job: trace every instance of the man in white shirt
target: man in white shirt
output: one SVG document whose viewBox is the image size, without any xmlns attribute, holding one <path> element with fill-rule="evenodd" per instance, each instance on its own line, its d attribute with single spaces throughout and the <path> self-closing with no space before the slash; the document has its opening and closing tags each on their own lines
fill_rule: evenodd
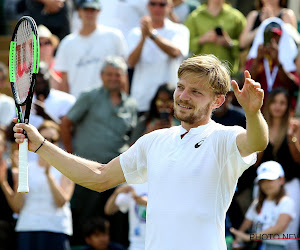
<svg viewBox="0 0 300 250">
<path fill-rule="evenodd" d="M 47 142 L 32 125 L 18 124 L 14 127 L 16 142 L 20 143 L 24 141 L 23 128 L 27 131 L 29 142 L 29 150 L 36 152 L 70 179 L 77 183 L 86 187 L 100 192 L 120 184 L 126 181 L 130 184 L 135 184 L 148 182 L 147 220 L 146 227 L 146 249 L 170 249 L 174 250 L 191 249 L 197 250 L 203 248 L 213 250 L 225 250 L 225 214 L 234 193 L 238 178 L 244 170 L 254 163 L 256 159 L 255 152 L 264 150 L 268 143 L 268 127 L 260 111 L 264 94 L 258 83 L 251 79 L 249 72 L 245 70 L 245 81 L 241 91 L 236 82 L 232 80 L 232 87 L 236 97 L 245 112 L 247 123 L 247 130 L 237 126 L 228 127 L 215 123 L 210 118 L 213 110 L 221 106 L 230 87 L 229 70 L 213 55 L 191 57 L 182 63 L 178 71 L 179 80 L 174 95 L 174 110 L 176 118 L 181 121 L 181 126 L 158 130 L 143 136 L 125 152 L 107 164 L 101 164 L 71 155 Z"/>
<path fill-rule="evenodd" d="M 79 32 L 75 32 L 65 37 L 59 45 L 55 59 L 55 64 L 54 69 L 58 71 L 62 72 L 62 90 L 71 94 L 78 98 L 82 91 L 93 87 L 102 85 L 101 79 L 99 77 L 99 69 L 101 69 L 104 61 L 107 56 L 120 56 L 125 57 L 126 47 L 125 38 L 119 30 L 97 24 L 97 19 L 101 8 L 99 0 L 81 0 L 79 3 L 78 13 L 82 21 L 82 26 Z"/>
<path fill-rule="evenodd" d="M 134 72 L 131 85 L 131 96 L 136 99 L 139 107 L 139 112 L 144 112 L 149 111 L 151 101 L 160 85 L 167 83 L 171 83 L 175 88 L 177 80 L 176 72 L 181 62 L 188 56 L 189 46 L 189 31 L 184 25 L 172 22 L 167 17 L 170 10 L 172 1 L 168 0 L 149 0 L 148 3 L 149 16 L 144 16 L 141 20 L 141 27 L 133 28 L 128 36 L 128 42 L 129 52 L 128 63 L 131 68 L 134 68 Z"/>
</svg>

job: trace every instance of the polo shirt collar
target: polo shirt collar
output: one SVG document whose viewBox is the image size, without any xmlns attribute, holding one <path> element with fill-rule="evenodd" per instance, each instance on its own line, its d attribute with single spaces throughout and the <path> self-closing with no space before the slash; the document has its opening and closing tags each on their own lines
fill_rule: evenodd
<svg viewBox="0 0 300 250">
<path fill-rule="evenodd" d="M 191 128 L 188 134 L 201 134 L 206 128 L 214 123 L 215 123 L 211 118 L 210 120 L 207 124 L 198 126 L 199 127 Z M 182 127 L 182 125 L 178 126 L 180 127 L 180 136 L 182 136 L 182 135 L 187 133 L 187 130 Z"/>
</svg>

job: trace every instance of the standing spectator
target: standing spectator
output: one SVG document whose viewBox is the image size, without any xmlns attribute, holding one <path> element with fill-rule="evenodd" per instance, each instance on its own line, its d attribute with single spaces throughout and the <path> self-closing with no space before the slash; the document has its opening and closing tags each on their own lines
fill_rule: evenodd
<svg viewBox="0 0 300 250">
<path fill-rule="evenodd" d="M 61 41 L 66 35 L 70 34 L 71 22 L 71 18 L 73 6 L 73 0 L 24 0 L 26 6 L 27 14 L 35 19 L 37 25 L 43 24 L 44 26 L 48 27 L 51 32 L 57 36 L 58 36 Z"/>
<path fill-rule="evenodd" d="M 257 176 L 256 180 L 259 186 L 259 195 L 257 199 L 255 199 L 247 211 L 245 218 L 239 230 L 232 228 L 230 231 L 236 235 L 236 243 L 243 241 L 248 242 L 252 239 L 263 239 L 262 235 L 267 235 L 269 239 L 279 239 L 277 240 L 267 240 L 262 243 L 263 247 L 259 249 L 270 250 L 288 250 L 288 245 L 291 240 L 282 240 L 283 236 L 293 233 L 291 226 L 291 222 L 295 217 L 295 205 L 292 198 L 288 197 L 285 192 L 284 181 L 285 183 L 284 172 L 280 164 L 274 161 L 268 161 L 261 164 L 257 170 Z M 251 226 L 253 231 L 252 235 L 245 233 L 246 230 L 251 229 Z"/>
<path fill-rule="evenodd" d="M 136 125 L 137 119 L 137 109 L 135 101 L 127 96 L 121 89 L 122 85 L 126 80 L 127 74 L 127 66 L 124 60 L 119 57 L 110 57 L 106 59 L 101 70 L 101 77 L 104 85 L 82 93 L 72 108 L 62 120 L 62 137 L 66 150 L 80 156 L 99 162 L 108 162 L 115 157 L 128 148 L 128 144 L 130 133 Z M 77 185 L 72 200 L 72 209 L 74 221 L 74 245 L 84 242 L 80 231 L 83 223 L 89 218 L 96 215 L 104 217 L 104 207 L 107 200 L 114 190 L 109 190 L 103 193 L 98 193 Z M 116 228 L 121 222 L 112 222 L 117 216 L 110 218 L 111 226 L 111 236 L 114 241 L 121 242 L 115 238 L 120 238 L 123 234 L 117 232 Z M 72 143 L 72 132 L 75 131 L 74 136 L 74 149 Z M 123 225 L 122 232 L 128 237 Z"/>
<path fill-rule="evenodd" d="M 8 70 L 7 66 L 4 63 L 0 62 L 0 125 L 4 126 L 8 126 L 11 122 L 12 118 L 16 115 L 15 107 L 15 103 L 12 97 L 8 96 L 3 93 L 1 93 L 5 86 L 7 82 Z"/>
<path fill-rule="evenodd" d="M 14 217 L 13 212 L 7 201 L 6 196 L 9 194 L 6 192 L 6 186 L 9 186 L 10 189 L 16 190 L 17 188 L 18 173 L 17 168 L 13 168 L 11 163 L 4 157 L 5 152 L 7 149 L 6 144 L 7 146 L 6 138 L 4 130 L 0 128 L 0 205 L 0 250 L 16 250 L 16 240 L 15 229 L 14 231 L 16 221 Z M 12 160 L 14 160 L 13 157 L 12 155 Z"/>
<path fill-rule="evenodd" d="M 202 54 L 213 54 L 222 60 L 228 61 L 232 71 L 232 75 L 236 75 L 239 70 L 239 37 L 246 24 L 246 19 L 242 13 L 225 2 L 225 0 L 209 0 L 200 6 L 189 15 L 185 23 L 190 31 L 190 52 L 197 55 Z"/>
<path fill-rule="evenodd" d="M 80 0 L 78 6 L 78 12 L 82 22 L 82 26 L 79 33 L 76 32 L 69 35 L 62 40 L 58 48 L 55 60 L 55 65 L 54 69 L 62 72 L 62 84 L 63 90 L 73 95 L 77 98 L 83 90 L 102 84 L 101 79 L 99 77 L 99 70 L 101 68 L 106 57 L 110 55 L 125 56 L 126 46 L 125 39 L 120 31 L 100 25 L 97 25 L 97 18 L 100 12 L 100 4 L 99 0 Z"/>
<path fill-rule="evenodd" d="M 247 24 L 239 38 L 240 48 L 245 49 L 250 48 L 258 30 L 258 28 L 262 22 L 268 18 L 273 17 L 277 17 L 282 19 L 285 23 L 289 23 L 295 28 L 297 28 L 297 20 L 294 11 L 291 9 L 286 8 L 286 0 L 274 0 L 276 1 L 268 0 L 256 0 L 256 10 L 252 10 L 247 16 Z"/>
<path fill-rule="evenodd" d="M 134 72 L 132 82 L 131 93 L 132 97 L 136 99 L 138 104 L 139 112 L 143 113 L 150 110 L 150 103 L 156 92 L 160 84 L 166 82 L 175 85 L 177 81 L 176 72 L 183 59 L 188 55 L 189 31 L 184 25 L 171 22 L 167 17 L 171 6 L 171 0 L 148 0 L 148 7 L 150 16 L 144 16 L 141 20 L 141 27 L 134 28 L 130 33 L 128 38 L 129 52 L 128 63 L 130 67 L 134 68 Z"/>
<path fill-rule="evenodd" d="M 47 27 L 43 25 L 39 25 L 38 28 L 39 39 L 40 45 L 40 61 L 46 62 L 48 65 L 51 76 L 51 87 L 55 89 L 60 89 L 61 87 L 61 74 L 53 69 L 54 65 L 54 55 L 59 43 L 59 40 L 57 36 L 51 33 L 51 32 Z"/>
<path fill-rule="evenodd" d="M 281 19 L 274 17 L 265 20 L 260 26 L 255 39 L 247 57 L 246 67 L 250 72 L 253 78 L 260 83 L 265 93 L 264 98 L 266 99 L 269 93 L 274 89 L 278 87 L 283 87 L 288 90 L 292 99 L 292 107 L 295 108 L 296 103 L 296 99 L 293 92 L 297 91 L 300 79 L 296 71 L 296 66 L 294 62 L 298 53 L 296 45 L 294 41 L 285 28 L 285 24 Z"/>
<path fill-rule="evenodd" d="M 148 191 L 148 183 L 143 183 L 145 184 L 127 185 L 127 184 L 117 187 L 114 192 L 110 197 L 107 202 L 105 206 L 105 213 L 108 215 L 112 215 L 118 211 L 125 213 L 129 212 L 129 239 L 130 243 L 129 250 L 145 250 L 146 222 L 146 211 Z"/>
<path fill-rule="evenodd" d="M 72 222 L 71 211 L 69 201 L 71 198 L 74 188 L 74 183 L 54 168 L 42 158 L 38 158 L 38 161 L 30 161 L 29 180 L 28 180 L 30 191 L 28 194 L 14 192 L 8 185 L 5 185 L 8 202 L 15 213 L 19 213 L 16 228 L 18 235 L 18 250 L 30 250 L 34 249 L 45 250 L 69 250 L 70 246 L 68 237 L 72 234 Z M 46 121 L 39 127 L 39 131 L 47 141 L 58 145 L 60 130 L 58 125 L 50 121 Z"/>
</svg>

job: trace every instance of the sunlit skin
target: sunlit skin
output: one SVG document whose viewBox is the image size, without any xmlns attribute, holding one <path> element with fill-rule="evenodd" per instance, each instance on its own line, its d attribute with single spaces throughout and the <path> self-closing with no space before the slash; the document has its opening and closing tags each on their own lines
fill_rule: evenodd
<svg viewBox="0 0 300 250">
<path fill-rule="evenodd" d="M 259 181 L 259 185 L 262 191 L 262 192 L 266 194 L 268 200 L 274 200 L 274 198 L 279 192 L 282 185 L 283 187 L 284 183 L 284 179 L 285 178 L 281 177 L 275 180 L 266 180 L 264 179 Z"/>
<path fill-rule="evenodd" d="M 174 114 L 177 119 L 181 121 L 182 126 L 188 131 L 191 128 L 206 124 L 210 121 L 211 114 L 213 109 L 217 108 L 223 103 L 225 99 L 225 95 L 217 95 L 213 93 L 213 91 L 202 82 L 198 82 L 192 81 L 187 77 L 179 79 L 176 89 L 174 93 Z"/>
<path fill-rule="evenodd" d="M 101 11 L 90 8 L 80 8 L 78 11 L 78 13 L 82 21 L 83 25 L 83 27 L 90 26 L 95 26 L 97 22 L 98 15 L 100 12 Z"/>
<path fill-rule="evenodd" d="M 46 129 L 42 129 L 40 132 L 43 137 L 50 141 L 51 140 L 58 141 L 59 139 L 59 135 L 58 131 L 54 128 L 44 128 Z M 39 157 L 39 165 L 45 167 L 49 168 L 51 165 L 46 161 L 43 158 Z M 57 145 L 59 143 L 57 142 L 52 142 Z"/>
<path fill-rule="evenodd" d="M 275 96 L 273 101 L 270 105 L 269 107 L 269 111 L 272 117 L 275 118 L 282 118 L 286 112 L 286 111 L 288 107 L 288 101 L 283 93 L 280 93 Z"/>
</svg>

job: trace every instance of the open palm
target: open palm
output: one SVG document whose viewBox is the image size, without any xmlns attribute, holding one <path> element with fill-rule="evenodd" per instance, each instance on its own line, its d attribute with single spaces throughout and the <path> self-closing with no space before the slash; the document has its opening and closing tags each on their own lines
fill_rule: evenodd
<svg viewBox="0 0 300 250">
<path fill-rule="evenodd" d="M 249 113 L 255 113 L 260 110 L 261 107 L 263 103 L 264 93 L 265 92 L 261 89 L 261 85 L 257 82 L 256 82 L 252 79 L 250 74 L 249 71 L 244 71 L 245 81 L 242 89 L 240 90 L 237 83 L 233 79 L 232 84 L 232 86 L 233 90 L 238 102 L 243 108 L 246 114 Z"/>
</svg>

